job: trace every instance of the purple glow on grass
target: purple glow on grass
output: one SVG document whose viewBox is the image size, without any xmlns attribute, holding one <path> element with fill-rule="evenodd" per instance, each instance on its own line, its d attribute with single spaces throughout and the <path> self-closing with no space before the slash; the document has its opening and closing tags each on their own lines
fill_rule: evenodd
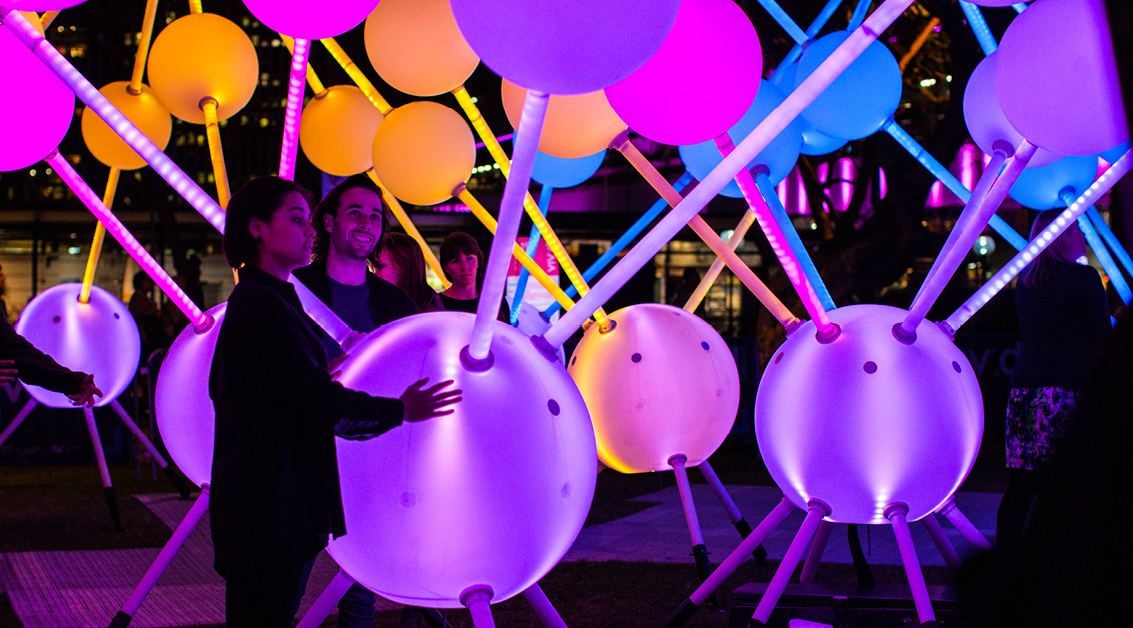
<svg viewBox="0 0 1133 628">
<path fill-rule="evenodd" d="M 46 159 L 68 186 L 106 228 L 109 233 L 121 244 L 126 251 L 153 280 L 196 327 L 208 326 L 212 320 L 203 312 L 173 280 L 164 269 L 145 249 L 123 224 L 106 206 L 98 194 L 94 192 L 63 157 L 56 151 Z"/>
<path fill-rule="evenodd" d="M 4 24 L 57 76 L 116 133 L 129 145 L 200 214 L 220 232 L 224 232 L 225 212 L 209 196 L 124 115 L 115 107 L 18 13 L 10 12 L 4 16 Z"/>
<path fill-rule="evenodd" d="M 1126 152 L 1053 222 L 975 293 L 956 311 L 951 314 L 943 323 L 955 331 L 968 320 L 996 294 L 1000 291 L 1040 253 L 1072 224 L 1107 191 L 1128 172 L 1133 164 L 1133 152 Z"/>
<path fill-rule="evenodd" d="M 299 141 L 299 132 L 306 76 L 307 62 L 310 46 L 310 40 L 302 39 L 294 39 L 294 45 L 288 90 L 287 105 L 285 114 L 279 171 L 279 177 L 293 181 Z"/>
</svg>

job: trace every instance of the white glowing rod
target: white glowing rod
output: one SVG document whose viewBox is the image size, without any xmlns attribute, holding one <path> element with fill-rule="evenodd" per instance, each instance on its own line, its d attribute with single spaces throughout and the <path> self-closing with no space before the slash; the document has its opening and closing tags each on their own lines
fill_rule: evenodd
<svg viewBox="0 0 1133 628">
<path fill-rule="evenodd" d="M 541 340 L 551 347 L 558 347 L 602 304 L 607 300 L 669 241 L 729 182 L 860 55 L 868 45 L 910 6 L 914 0 L 885 0 L 863 24 L 857 29 L 801 84 L 773 111 L 707 176 L 620 261 L 601 281 L 552 327 Z M 823 310 L 815 320 L 820 335 L 836 334 L 836 327 Z"/>
<path fill-rule="evenodd" d="M 943 322 L 954 332 L 1004 287 L 1052 242 L 1059 236 L 1119 180 L 1133 166 L 1133 151 L 1128 151 L 1107 170 L 1055 220 L 958 309 Z"/>
<path fill-rule="evenodd" d="M 299 132 L 307 68 L 307 62 L 310 49 L 310 40 L 294 39 L 286 109 L 283 128 L 283 136 L 280 159 L 279 177 L 293 181 L 297 157 Z"/>
<path fill-rule="evenodd" d="M 10 11 L 0 20 L 65 84 L 113 130 L 129 145 L 201 215 L 220 232 L 224 231 L 225 214 L 221 207 L 170 159 L 124 115 L 115 107 L 76 69 L 17 11 Z"/>
<path fill-rule="evenodd" d="M 303 311 L 341 347 L 345 350 L 363 335 L 352 329 L 324 302 L 299 280 L 290 274 L 288 281 L 294 288 L 302 306 Z"/>
<path fill-rule="evenodd" d="M 915 340 L 917 328 L 987 224 L 989 219 L 1003 202 L 1012 186 L 1037 150 L 1036 146 L 1024 140 L 1008 161 L 1003 171 L 986 192 L 985 180 L 991 180 L 998 172 L 998 164 L 985 171 L 960 219 L 950 235 L 951 248 L 946 247 L 937 258 L 930 272 L 900 326 L 900 330 L 893 329 L 903 343 Z M 964 226 L 960 230 L 961 220 Z M 958 232 L 956 238 L 951 237 Z"/>
<path fill-rule="evenodd" d="M 99 197 L 72 167 L 56 150 L 44 160 L 53 167 L 62 179 L 76 195 L 105 226 L 107 230 L 189 319 L 199 332 L 212 325 L 212 318 L 204 313 L 173 280 L 113 213 L 106 206 Z"/>
</svg>

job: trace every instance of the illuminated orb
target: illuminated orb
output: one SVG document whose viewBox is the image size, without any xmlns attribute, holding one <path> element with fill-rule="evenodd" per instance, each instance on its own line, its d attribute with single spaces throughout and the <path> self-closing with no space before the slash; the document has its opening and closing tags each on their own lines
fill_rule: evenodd
<svg viewBox="0 0 1133 628">
<path fill-rule="evenodd" d="M 603 335 L 596 324 L 590 325 L 567 366 L 590 410 L 602 464 L 625 473 L 669 470 L 672 456 L 684 455 L 690 468 L 705 460 L 721 445 L 734 423 L 738 409 L 740 388 L 737 368 L 731 352 L 719 334 L 701 318 L 673 306 L 657 304 L 632 305 L 609 315 L 617 326 Z"/>
<path fill-rule="evenodd" d="M 253 15 L 271 29 L 292 37 L 313 40 L 335 37 L 359 25 L 370 14 L 379 0 L 319 0 L 315 3 L 308 0 L 244 0 L 244 4 Z"/>
<path fill-rule="evenodd" d="M 373 165 L 372 149 L 374 135 L 385 117 L 369 100 L 358 87 L 345 85 L 330 86 L 325 93 L 310 99 L 303 109 L 299 135 L 300 145 L 308 159 L 320 170 L 336 176 L 348 176 L 369 170 Z"/>
<path fill-rule="evenodd" d="M 102 87 L 99 91 L 161 150 L 165 149 L 171 136 L 172 121 L 169 112 L 163 107 L 150 87 L 142 83 L 140 94 L 134 95 L 127 92 L 129 81 L 117 81 Z M 145 160 L 106 124 L 90 107 L 83 110 L 81 122 L 82 135 L 88 148 L 96 159 L 106 165 L 126 170 L 131 170 L 147 166 Z"/>
<path fill-rule="evenodd" d="M 433 205 L 444 201 L 451 197 L 455 188 L 469 179 L 475 166 L 476 150 L 472 132 L 462 116 L 451 108 L 431 101 L 416 101 L 392 110 L 378 128 L 372 139 L 372 162 L 376 174 L 397 198 L 418 205 Z"/>
<path fill-rule="evenodd" d="M 801 114 L 817 130 L 825 135 L 853 140 L 863 138 L 873 134 L 893 115 L 900 103 L 902 92 L 901 69 L 886 45 L 874 40 Z M 810 43 L 798 61 L 794 87 L 802 84 L 850 35 L 845 31 L 837 31 L 824 36 Z"/>
<path fill-rule="evenodd" d="M 1042 0 L 1031 5 L 1013 20 L 1002 38 L 995 70 L 995 82 L 1003 112 L 1014 128 L 1034 144 L 1052 151 L 1068 155 L 1098 154 L 1128 140 L 1129 136 L 1114 53 L 1103 0 Z"/>
<path fill-rule="evenodd" d="M 0 0 L 0 8 L 5 12 L 13 9 L 21 11 L 33 11 L 38 12 L 57 11 L 72 7 L 82 3 L 86 0 Z"/>
<path fill-rule="evenodd" d="M 1008 192 L 1017 202 L 1026 207 L 1037 210 L 1043 210 L 1067 207 L 1068 203 L 1061 198 L 1062 191 L 1068 188 L 1072 200 L 1078 198 L 1093 182 L 1098 172 L 1098 157 L 1093 155 L 1086 156 L 1068 156 L 1046 166 L 1024 170 Z"/>
<path fill-rule="evenodd" d="M 173 342 L 162 363 L 155 390 L 156 418 L 163 442 L 172 459 L 187 478 L 198 486 L 210 483 L 214 450 L 215 410 L 209 391 L 210 372 L 219 334 L 227 308 L 226 302 L 209 309 L 207 314 L 214 318 L 214 323 L 205 333 L 197 334 L 192 325 L 187 326 Z"/>
<path fill-rule="evenodd" d="M 0 71 L 0 118 L 4 123 L 4 140 L 0 142 L 0 171 L 11 171 L 26 168 L 44 159 L 57 147 L 67 132 L 74 116 L 75 96 L 6 26 L 0 26 L 0 57 L 3 61 Z M 31 23 L 38 26 L 39 18 L 32 18 Z"/>
<path fill-rule="evenodd" d="M 603 89 L 627 77 L 644 64 L 661 46 L 673 25 L 681 0 L 575 0 L 568 2 L 517 0 L 452 0 L 451 5 L 458 25 L 469 45 L 495 73 L 523 87 L 556 94 L 581 94 Z"/>
<path fill-rule="evenodd" d="M 820 499 L 831 507 L 830 522 L 885 524 L 884 508 L 897 501 L 909 505 L 908 520 L 917 521 L 944 504 L 965 479 L 974 462 L 983 432 L 983 401 L 972 366 L 944 331 L 927 321 L 918 326 L 916 342 L 908 346 L 894 338 L 891 328 L 905 318 L 905 310 L 879 305 L 853 305 L 829 312 L 831 319 L 841 327 L 841 334 L 827 345 L 817 341 L 813 321 L 796 328 L 770 360 L 760 382 L 755 409 L 755 426 L 760 452 L 773 479 L 792 503 L 804 509 L 809 499 Z"/>
<path fill-rule="evenodd" d="M 1006 141 L 1013 148 L 1020 146 L 1024 138 L 1010 124 L 1000 108 L 995 86 L 995 68 L 998 50 L 984 58 L 977 66 L 970 77 L 964 92 L 963 111 L 965 120 L 970 136 L 982 151 L 989 154 L 993 152 L 995 141 Z M 1053 163 L 1063 155 L 1039 148 L 1027 164 L 1027 168 L 1041 167 Z"/>
<path fill-rule="evenodd" d="M 800 116 L 794 119 L 801 127 L 803 141 L 799 151 L 802 155 L 825 155 L 841 149 L 849 141 L 844 138 L 836 137 L 821 132 L 815 129 L 804 117 Z M 795 87 L 795 78 L 798 68 L 798 63 L 793 63 L 785 67 L 778 68 L 769 80 L 770 83 L 781 90 L 784 95 L 793 91 Z"/>
<path fill-rule="evenodd" d="M 40 293 L 27 304 L 15 326 L 17 332 L 61 365 L 75 371 L 92 374 L 96 385 L 105 395 L 96 399 L 96 406 L 106 405 L 118 397 L 133 380 L 138 368 L 141 348 L 139 332 L 132 316 L 124 303 L 108 292 L 96 286 L 91 287 L 89 303 L 83 304 L 78 301 L 82 283 L 68 283 L 54 286 Z M 46 406 L 57 408 L 73 408 L 73 403 L 66 395 L 25 383 L 24 387 L 35 400 Z"/>
<path fill-rule="evenodd" d="M 611 107 L 604 91 L 599 90 L 586 94 L 566 96 L 554 95 L 550 97 L 538 148 L 540 152 L 556 157 L 567 159 L 583 158 L 609 148 L 610 142 L 628 127 Z M 503 79 L 501 83 L 501 95 L 505 112 L 512 127 L 517 129 L 526 93 L 525 89 Z"/>
<path fill-rule="evenodd" d="M 1099 156 L 1107 163 L 1113 165 L 1122 156 L 1131 149 L 1131 143 L 1127 141 L 1121 144 L 1101 153 Z"/>
<path fill-rule="evenodd" d="M 659 50 L 640 68 L 625 79 L 605 89 L 611 105 L 621 118 L 636 132 L 656 142 L 672 145 L 694 144 L 711 140 L 726 131 L 748 111 L 760 87 L 762 56 L 760 42 L 748 16 L 733 0 L 683 0 L 671 31 Z"/>
<path fill-rule="evenodd" d="M 382 0 L 367 19 L 364 34 L 367 54 L 375 70 L 389 85 L 403 92 L 419 96 L 431 96 L 451 91 L 463 84 L 479 64 L 479 59 L 464 39 L 457 25 L 448 0 Z"/>
<path fill-rule="evenodd" d="M 170 113 L 183 120 L 197 124 L 206 123 L 201 100 L 210 97 L 217 100 L 217 120 L 225 120 L 241 110 L 250 99 L 259 81 L 258 59 L 255 47 L 241 28 L 223 17 L 209 13 L 184 15 L 165 27 L 154 40 L 149 54 L 148 67 L 150 85 L 160 101 Z"/>
<path fill-rule="evenodd" d="M 473 315 L 442 311 L 414 316 L 385 325 L 352 348 L 338 380 L 348 387 L 378 396 L 397 397 L 413 382 L 428 377 L 432 383 L 454 378 L 464 397 L 452 415 L 401 426 L 370 440 L 336 440 L 347 535 L 330 542 L 329 553 L 346 572 L 377 594 L 399 603 L 438 608 L 459 608 L 459 594 L 471 585 L 489 585 L 493 590 L 492 602 L 504 601 L 530 587 L 553 568 L 573 543 L 584 522 L 593 497 L 596 462 L 594 436 L 583 398 L 560 364 L 550 361 L 535 349 L 528 336 L 504 324 L 496 323 L 491 349 L 494 362 L 487 372 L 468 372 L 457 357 L 470 338 Z"/>
<path fill-rule="evenodd" d="M 584 182 L 594 175 L 604 162 L 606 154 L 606 150 L 601 150 L 592 155 L 574 159 L 565 159 L 557 157 L 538 151 L 535 158 L 531 179 L 541 184 L 557 188 L 566 188 L 575 186 Z"/>
</svg>

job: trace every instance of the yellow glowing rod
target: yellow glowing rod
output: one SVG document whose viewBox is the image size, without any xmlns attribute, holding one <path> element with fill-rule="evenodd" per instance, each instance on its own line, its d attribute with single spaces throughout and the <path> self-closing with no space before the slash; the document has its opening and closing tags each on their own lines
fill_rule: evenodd
<svg viewBox="0 0 1133 628">
<path fill-rule="evenodd" d="M 230 197 L 230 192 L 223 153 L 217 115 L 218 102 L 213 97 L 207 97 L 201 100 L 201 106 L 204 113 L 206 131 L 217 190 L 218 202 L 222 208 L 226 208 Z"/>
<path fill-rule="evenodd" d="M 382 191 L 391 211 L 403 228 L 420 246 L 427 262 L 437 275 L 446 290 L 452 285 L 447 279 L 438 260 L 397 199 L 380 180 L 374 170 L 370 169 L 366 173 Z"/>
<path fill-rule="evenodd" d="M 54 11 L 48 11 L 39 16 L 42 27 L 46 30 L 58 15 L 61 11 L 56 10 Z"/>
<path fill-rule="evenodd" d="M 379 94 L 374 86 L 333 38 L 319 40 L 367 97 L 385 116 L 393 109 L 386 100 Z"/>
<path fill-rule="evenodd" d="M 189 5 L 190 13 L 194 14 L 198 14 L 203 13 L 203 9 L 201 0 L 189 0 Z"/>
</svg>

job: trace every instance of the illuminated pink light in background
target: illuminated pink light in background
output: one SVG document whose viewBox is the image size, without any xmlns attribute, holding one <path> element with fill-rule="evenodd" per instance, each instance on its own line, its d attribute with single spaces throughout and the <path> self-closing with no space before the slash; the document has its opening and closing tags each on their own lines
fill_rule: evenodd
<svg viewBox="0 0 1133 628">
<path fill-rule="evenodd" d="M 280 160 L 279 177 L 293 181 L 295 172 L 301 116 L 306 78 L 307 63 L 310 47 L 310 40 L 304 39 L 295 39 L 294 43 L 283 132 Z"/>
<path fill-rule="evenodd" d="M 144 248 L 122 223 L 106 206 L 98 194 L 93 191 L 71 166 L 56 150 L 46 160 L 57 172 L 62 179 L 122 246 L 126 251 L 155 282 L 196 327 L 205 327 L 211 324 L 211 318 L 205 315 L 202 311 L 174 281 L 162 267 Z"/>
<path fill-rule="evenodd" d="M 224 232 L 225 214 L 218 204 L 210 197 L 123 114 L 115 107 L 37 31 L 17 12 L 13 11 L 4 15 L 3 22 L 22 42 L 88 106 L 129 145 L 200 214 L 220 232 Z"/>
<path fill-rule="evenodd" d="M 833 206 L 827 209 L 839 213 L 844 212 L 849 206 L 856 185 L 860 167 L 859 161 L 849 157 L 842 157 L 835 162 L 836 177 L 843 182 L 836 185 L 828 195 Z M 811 215 L 809 199 L 800 171 L 795 167 L 788 176 L 775 187 L 779 198 L 789 215 Z M 830 168 L 829 161 L 818 165 L 815 172 L 818 181 L 824 184 L 828 182 Z M 880 198 L 885 199 L 888 190 L 886 176 L 884 170 L 879 168 L 880 188 Z M 862 209 L 863 217 L 868 217 L 873 208 L 871 200 L 873 194 L 867 193 Z M 874 185 L 871 180 L 868 185 Z"/>
</svg>

